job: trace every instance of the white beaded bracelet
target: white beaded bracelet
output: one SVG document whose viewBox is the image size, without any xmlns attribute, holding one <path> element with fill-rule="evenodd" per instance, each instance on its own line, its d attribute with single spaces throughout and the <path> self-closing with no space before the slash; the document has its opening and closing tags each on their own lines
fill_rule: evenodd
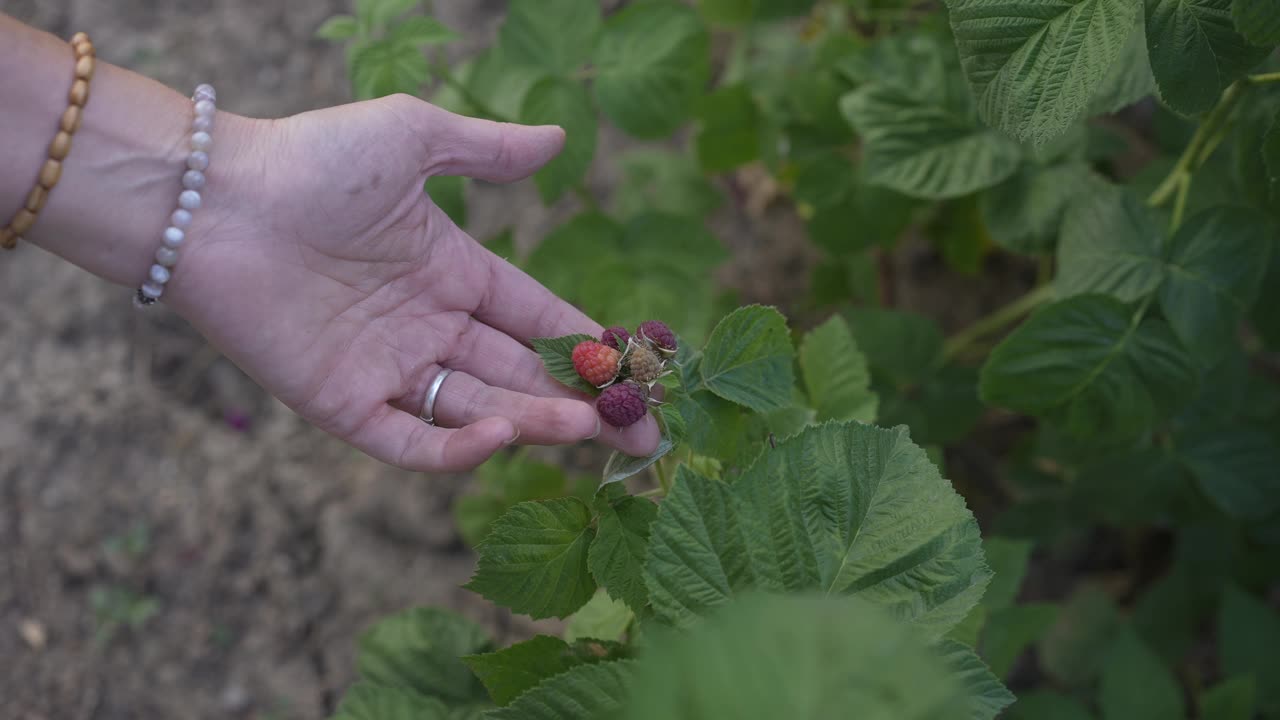
<svg viewBox="0 0 1280 720">
<path fill-rule="evenodd" d="M 178 259 L 178 250 L 183 243 L 193 218 L 193 211 L 198 210 L 202 202 L 201 192 L 207 183 L 204 172 L 209 167 L 213 125 L 216 112 L 216 92 L 210 84 L 201 84 L 196 88 L 192 98 L 195 112 L 190 140 L 190 153 L 187 158 L 186 169 L 181 180 L 183 189 L 178 196 L 178 207 L 170 216 L 170 225 L 162 233 L 162 245 L 157 250 L 147 276 L 134 295 L 134 306 L 141 308 L 153 304 L 161 297 Z"/>
</svg>

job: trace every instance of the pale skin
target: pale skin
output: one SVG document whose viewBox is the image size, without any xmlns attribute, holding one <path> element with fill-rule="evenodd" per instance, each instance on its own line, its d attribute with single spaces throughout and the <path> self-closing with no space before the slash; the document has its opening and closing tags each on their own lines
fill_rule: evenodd
<svg viewBox="0 0 1280 720">
<path fill-rule="evenodd" d="M 404 468 L 433 473 L 473 468 L 508 444 L 563 444 L 594 438 L 631 455 L 654 451 L 660 436 L 652 417 L 623 430 L 601 424 L 588 399 L 561 386 L 545 373 L 528 340 L 580 332 L 598 336 L 602 326 L 466 235 L 421 190 L 427 176 L 456 174 L 500 183 L 524 179 L 561 151 L 563 130 L 495 123 L 455 115 L 408 96 L 395 96 L 272 120 L 254 120 L 218 111 L 207 188 L 163 299 L 259 384 L 309 421 L 378 459 Z M 134 288 L 142 281 L 176 201 L 192 115 L 191 100 L 144 77 L 99 61 L 85 115 L 59 182 L 26 241 L 115 283 Z M 6 223 L 31 189 L 66 101 L 73 55 L 65 42 L 0 14 L 0 200 L 0 224 Z M 443 367 L 453 369 L 437 397 L 435 427 L 418 419 L 429 384 Z M 0 262 L 22 262 L 22 252 L 0 256 Z M 235 105 L 225 92 L 219 95 L 219 107 Z M 127 307 L 131 292 L 121 289 L 121 304 Z"/>
</svg>

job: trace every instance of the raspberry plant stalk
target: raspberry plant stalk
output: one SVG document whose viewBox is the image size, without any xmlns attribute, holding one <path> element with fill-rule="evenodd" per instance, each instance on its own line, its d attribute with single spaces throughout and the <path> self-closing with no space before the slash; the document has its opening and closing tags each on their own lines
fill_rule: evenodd
<svg viewBox="0 0 1280 720">
<path fill-rule="evenodd" d="M 494 717 L 976 717 L 1165 718 L 1280 718 L 1280 613 L 1280 251 L 1280 7 L 1275 0 L 632 0 L 510 0 L 495 36 L 478 53 L 458 54 L 455 33 L 414 0 L 357 0 L 353 15 L 331 19 L 320 35 L 345 42 L 356 96 L 414 93 L 460 113 L 566 128 L 566 150 L 533 178 L 540 198 L 569 218 L 518 254 L 510 231 L 486 242 L 550 288 L 624 334 L 537 341 L 549 373 L 590 396 L 610 392 L 604 411 L 617 423 L 652 412 L 665 431 L 653 458 L 612 457 L 594 481 L 522 455 L 495 459 L 456 510 L 481 559 L 471 589 L 522 614 L 568 618 L 563 638 L 543 637 L 495 650 L 478 627 L 440 611 L 413 610 L 372 628 L 361 647 L 360 678 L 339 713 L 360 719 L 487 714 Z M 794 325 L 711 281 L 719 268 L 760 265 L 760 249 L 784 242 L 779 217 L 802 229 L 812 257 L 805 287 L 784 300 Z M 425 192 L 463 226 L 471 184 L 462 178 L 432 178 Z M 573 348 L 588 340 L 620 354 L 616 365 L 596 359 L 591 383 L 574 370 Z M 955 289 L 929 313 L 901 288 L 912 281 Z M 638 325 L 658 317 L 673 331 L 674 353 L 655 346 Z M 943 268 L 919 281 L 918 265 Z M 968 506 L 984 521 L 981 542 Z"/>
</svg>

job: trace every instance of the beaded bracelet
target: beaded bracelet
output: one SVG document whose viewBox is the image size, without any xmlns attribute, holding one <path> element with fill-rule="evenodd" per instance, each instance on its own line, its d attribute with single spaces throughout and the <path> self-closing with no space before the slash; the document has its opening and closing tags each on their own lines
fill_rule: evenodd
<svg viewBox="0 0 1280 720">
<path fill-rule="evenodd" d="M 155 264 L 150 267 L 147 278 L 134 293 L 134 306 L 141 308 L 153 304 L 161 297 L 178 259 L 178 249 L 184 241 L 193 218 L 193 211 L 198 210 L 202 203 L 201 192 L 207 183 L 204 172 L 209 166 L 213 126 L 216 113 L 216 92 L 210 84 L 201 84 L 196 88 L 192 98 L 195 112 L 190 140 L 190 153 L 187 158 L 185 171 L 181 180 L 183 189 L 178 196 L 178 208 L 171 214 L 170 225 L 162 233 L 162 244 L 154 255 Z"/>
<path fill-rule="evenodd" d="M 81 125 L 83 111 L 89 96 L 89 86 L 95 70 L 95 51 L 87 33 L 75 33 L 70 42 L 75 58 L 73 83 L 68 95 L 68 106 L 61 117 L 58 131 L 49 147 L 47 158 L 35 185 L 28 195 L 24 204 L 16 213 L 7 226 L 0 228 L 0 247 L 9 250 L 15 249 L 17 243 L 32 227 L 45 205 L 49 195 L 61 177 L 62 163 L 69 153 L 72 145 L 72 137 Z"/>
</svg>

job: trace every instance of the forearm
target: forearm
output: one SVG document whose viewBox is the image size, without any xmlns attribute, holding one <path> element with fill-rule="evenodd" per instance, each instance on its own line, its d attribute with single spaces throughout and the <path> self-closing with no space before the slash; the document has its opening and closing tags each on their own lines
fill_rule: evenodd
<svg viewBox="0 0 1280 720">
<path fill-rule="evenodd" d="M 177 200 L 191 132 L 192 108 L 190 100 L 156 82 L 99 60 L 91 85 L 90 97 L 59 180 L 26 240 L 112 282 L 136 286 L 145 275 Z M 67 43 L 0 14 L 0 171 L 0 223 L 6 222 L 26 199 L 47 156 L 48 147 L 66 105 L 72 77 L 73 56 Z M 250 165 L 255 122 L 221 111 L 216 118 L 206 197 L 192 227 L 191 241 L 198 240 L 201 229 L 214 226 L 247 190 L 244 168 Z"/>
</svg>

